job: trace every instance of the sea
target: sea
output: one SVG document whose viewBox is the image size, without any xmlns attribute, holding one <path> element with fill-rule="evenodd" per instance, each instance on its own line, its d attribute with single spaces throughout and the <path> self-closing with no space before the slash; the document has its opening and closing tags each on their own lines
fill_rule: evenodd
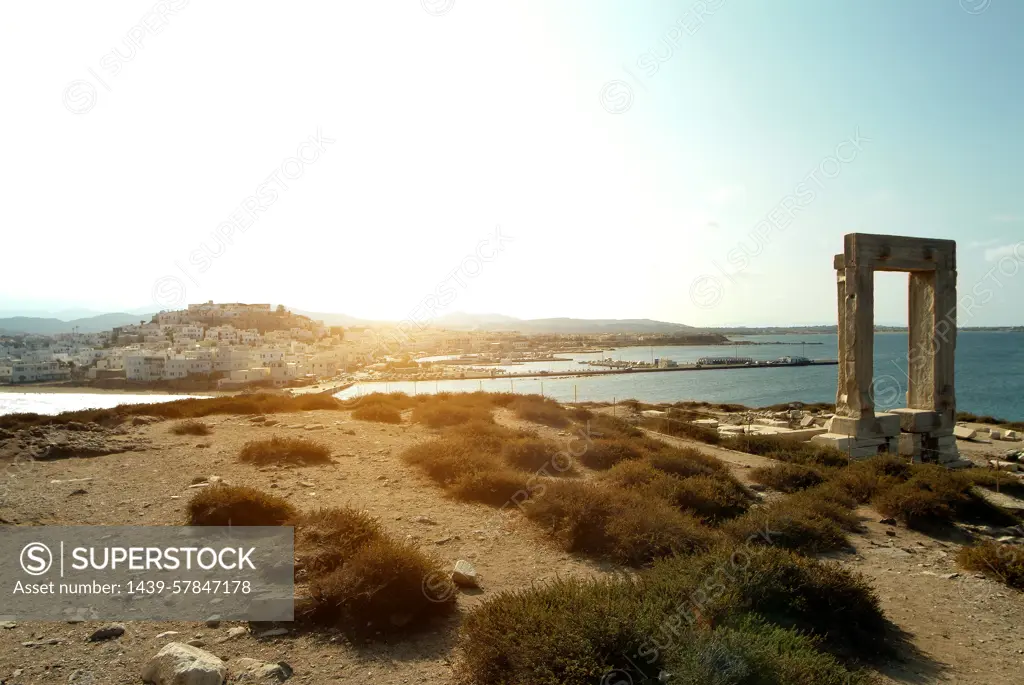
<svg viewBox="0 0 1024 685">
<path fill-rule="evenodd" d="M 411 394 L 442 392 L 501 391 L 544 395 L 560 401 L 595 401 L 610 402 L 631 399 L 654 403 L 696 400 L 745 404 L 754 407 L 795 402 L 835 402 L 838 368 L 834 365 L 813 366 L 616 374 L 612 375 L 414 382 L 363 382 L 338 393 L 337 397 L 348 398 L 372 392 L 404 392 Z M 956 392 L 958 409 L 1015 421 L 1024 420 L 1024 332 L 960 331 L 956 340 Z M 703 356 L 737 356 L 766 360 L 795 355 L 816 359 L 837 359 L 837 338 L 836 334 L 734 336 L 734 345 L 639 347 L 616 348 L 596 353 L 556 355 L 569 361 L 535 362 L 494 367 L 513 373 L 570 373 L 597 368 L 578 363 L 608 357 L 616 360 L 651 361 L 659 358 L 691 363 Z M 75 409 L 108 407 L 124 403 L 155 402 L 182 399 L 183 395 L 157 395 L 0 392 L 0 414 L 21 412 L 52 414 Z M 879 411 L 905 405 L 908 362 L 908 337 L 905 332 L 879 333 L 874 337 L 874 395 Z"/>
<path fill-rule="evenodd" d="M 838 375 L 838 365 L 616 374 L 604 376 L 403 382 L 357 384 L 338 394 L 343 399 L 371 392 L 401 391 L 409 394 L 484 390 L 542 394 L 560 401 L 615 401 L 633 399 L 653 403 L 697 400 L 745 404 L 754 407 L 799 401 L 807 403 L 835 401 Z M 955 379 L 958 410 L 1016 420 L 1024 420 L 1024 332 L 960 331 L 957 338 Z M 628 347 L 587 354 L 555 355 L 571 361 L 559 362 L 534 362 L 497 367 L 514 374 L 545 370 L 551 373 L 595 369 L 577 362 L 610 357 L 616 360 L 650 361 L 661 358 L 690 363 L 704 356 L 738 356 L 767 361 L 784 356 L 803 356 L 812 359 L 837 359 L 837 334 L 783 335 L 731 336 L 737 344 L 744 341 L 763 344 L 745 345 Z M 872 389 L 878 411 L 906 405 L 908 366 L 908 336 L 906 332 L 876 333 L 874 339 L 874 383 Z"/>
</svg>

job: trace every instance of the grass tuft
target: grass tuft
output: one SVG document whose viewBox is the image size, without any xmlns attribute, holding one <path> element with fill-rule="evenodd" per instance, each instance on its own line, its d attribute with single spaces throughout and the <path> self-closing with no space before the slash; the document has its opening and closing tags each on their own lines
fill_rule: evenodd
<svg viewBox="0 0 1024 685">
<path fill-rule="evenodd" d="M 222 485 L 206 487 L 200 490 L 192 497 L 187 506 L 187 524 L 195 526 L 277 526 L 284 525 L 294 517 L 295 508 L 283 498 L 263 492 L 254 488 L 242 486 Z"/>
<path fill-rule="evenodd" d="M 212 429 L 207 423 L 193 419 L 189 419 L 178 423 L 171 427 L 170 432 L 176 435 L 206 436 L 212 434 Z"/>
<path fill-rule="evenodd" d="M 269 439 L 252 441 L 246 443 L 239 452 L 239 461 L 255 465 L 282 464 L 303 466 L 307 465 L 329 463 L 331 450 L 324 444 L 304 438 L 282 437 L 275 436 Z"/>
</svg>

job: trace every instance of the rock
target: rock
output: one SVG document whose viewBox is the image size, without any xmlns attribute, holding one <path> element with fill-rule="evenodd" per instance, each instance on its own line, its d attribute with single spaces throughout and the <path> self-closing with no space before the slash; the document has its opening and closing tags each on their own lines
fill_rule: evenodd
<svg viewBox="0 0 1024 685">
<path fill-rule="evenodd" d="M 17 624 L 14 622 L 8 621 L 0 622 L 0 629 L 12 629 L 17 627 Z"/>
<path fill-rule="evenodd" d="M 886 535 L 891 537 L 895 537 L 896 535 L 895 531 L 890 530 L 886 530 L 885 533 Z"/>
<path fill-rule="evenodd" d="M 285 662 L 270 663 L 248 658 L 239 658 L 230 662 L 231 681 L 283 682 L 292 676 L 295 671 Z"/>
<path fill-rule="evenodd" d="M 31 648 L 45 646 L 62 644 L 62 640 L 55 638 L 45 639 L 46 640 L 31 641 L 21 642 L 22 646 Z"/>
<path fill-rule="evenodd" d="M 155 639 L 163 639 L 167 637 L 180 634 L 177 631 L 166 631 L 157 635 Z"/>
<path fill-rule="evenodd" d="M 961 574 L 953 572 L 955 573 L 951 573 L 941 576 L 945 579 L 949 580 L 957 578 Z"/>
<path fill-rule="evenodd" d="M 479 587 L 479 577 L 474 567 L 470 562 L 463 560 L 457 561 L 451 577 L 452 581 L 457 585 L 461 587 L 470 587 L 475 588 Z"/>
<path fill-rule="evenodd" d="M 886 525 L 895 526 L 897 523 L 896 519 L 892 518 L 887 518 L 879 520 L 879 523 L 882 524 Z"/>
<path fill-rule="evenodd" d="M 91 642 L 95 642 L 118 638 L 125 633 L 125 627 L 120 624 L 110 624 L 112 625 L 105 626 L 97 630 L 86 639 Z"/>
<path fill-rule="evenodd" d="M 206 643 L 201 639 L 195 638 L 187 641 L 186 645 L 197 648 L 204 647 Z"/>
<path fill-rule="evenodd" d="M 954 435 L 957 439 L 966 440 L 974 440 L 977 436 L 977 431 L 965 426 L 955 426 L 953 430 Z"/>
<path fill-rule="evenodd" d="M 437 522 L 429 517 L 420 515 L 411 517 L 409 520 L 412 522 L 430 525 L 436 525 Z"/>
<path fill-rule="evenodd" d="M 260 638 L 273 637 L 280 636 L 288 634 L 289 630 L 285 628 L 273 628 L 259 633 L 254 636 Z"/>
<path fill-rule="evenodd" d="M 215 475 L 208 476 L 207 482 L 211 484 L 223 484 L 223 478 L 219 476 Z"/>
<path fill-rule="evenodd" d="M 156 685 L 221 685 L 225 679 L 227 670 L 223 661 L 209 652 L 182 643 L 172 642 L 167 645 L 148 661 L 142 672 L 142 681 Z"/>
<path fill-rule="evenodd" d="M 310 424 L 305 426 L 305 430 L 309 431 L 320 430 L 324 430 L 325 426 L 322 424 Z"/>
<path fill-rule="evenodd" d="M 219 644 L 229 641 L 242 636 L 249 632 L 247 628 L 242 626 L 237 626 L 229 629 L 226 635 L 217 639 L 215 642 Z"/>
<path fill-rule="evenodd" d="M 206 627 L 210 628 L 215 629 L 219 627 L 221 622 L 219 615 L 211 615 L 205 622 Z"/>
</svg>

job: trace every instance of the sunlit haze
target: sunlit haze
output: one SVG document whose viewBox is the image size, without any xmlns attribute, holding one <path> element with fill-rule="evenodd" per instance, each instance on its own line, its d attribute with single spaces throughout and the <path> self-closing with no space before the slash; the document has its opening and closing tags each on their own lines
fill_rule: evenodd
<svg viewBox="0 0 1024 685">
<path fill-rule="evenodd" d="M 291 4 L 167 2 L 23 3 L 5 5 L 0 40 L 5 76 L 0 314 L 73 310 L 153 312 L 195 302 L 263 302 L 374 319 L 400 320 L 448 283 L 435 313 L 490 312 L 519 317 L 648 318 L 702 326 L 836 323 L 834 256 L 847 232 L 865 232 L 957 239 L 960 293 L 977 298 L 961 326 L 1022 324 L 1024 203 L 1022 185 L 1024 100 L 1019 92 L 1024 4 L 1009 2 L 768 2 L 430 1 Z M 906 323 L 906 276 L 878 276 L 876 321 Z"/>
</svg>

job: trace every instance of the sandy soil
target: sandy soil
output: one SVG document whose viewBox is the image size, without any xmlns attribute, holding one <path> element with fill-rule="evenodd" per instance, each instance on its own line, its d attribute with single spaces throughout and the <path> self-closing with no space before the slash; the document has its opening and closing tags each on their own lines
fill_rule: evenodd
<svg viewBox="0 0 1024 685">
<path fill-rule="evenodd" d="M 207 437 L 173 436 L 164 421 L 128 429 L 145 449 L 97 457 L 6 464 L 9 488 L 0 505 L 0 521 L 22 525 L 59 524 L 182 524 L 193 477 L 219 475 L 227 481 L 279 493 L 302 507 L 350 504 L 377 515 L 392 535 L 413 540 L 451 564 L 460 558 L 472 561 L 483 578 L 481 591 L 459 594 L 460 614 L 502 590 L 522 588 L 560 576 L 601 576 L 617 569 L 564 553 L 515 512 L 452 501 L 420 473 L 402 463 L 398 455 L 408 446 L 429 438 L 434 432 L 416 425 L 388 426 L 351 420 L 347 412 L 317 411 L 275 415 L 281 425 L 261 428 L 244 417 L 209 417 L 214 433 Z M 939 539 L 877 523 L 878 515 L 864 508 L 865 533 L 853 536 L 854 552 L 834 555 L 835 560 L 868 576 L 881 596 L 886 614 L 905 632 L 904 659 L 881 670 L 884 683 L 966 683 L 1016 685 L 1024 672 L 1024 595 L 955 568 L 955 553 L 966 534 Z M 217 644 L 235 624 L 223 623 L 214 628 L 198 623 L 128 623 L 126 635 L 108 642 L 88 643 L 84 639 L 104 623 L 77 624 L 22 622 L 0 631 L 0 680 L 9 683 L 138 683 L 143 663 L 170 640 L 202 639 L 208 650 L 227 660 L 245 657 L 287 662 L 296 670 L 292 682 L 313 683 L 358 682 L 386 684 L 449 683 L 458 615 L 420 636 L 389 643 L 351 644 L 338 633 L 260 638 L 248 634 Z M 244 441 L 276 435 L 312 436 L 332 446 L 334 464 L 294 469 L 258 468 L 237 463 L 234 458 Z M 768 459 L 700 445 L 732 465 L 738 476 Z M 62 644 L 24 648 L 23 641 L 58 638 Z M 501 410 L 495 415 L 503 425 L 527 425 Z M 568 440 L 556 430 L 528 425 L 553 440 Z M 178 636 L 156 638 L 165 631 L 178 631 Z M 323 424 L 324 430 L 306 430 L 309 424 Z M 674 444 L 691 444 L 687 440 L 668 438 Z M 422 515 L 435 523 L 415 522 Z"/>
</svg>

